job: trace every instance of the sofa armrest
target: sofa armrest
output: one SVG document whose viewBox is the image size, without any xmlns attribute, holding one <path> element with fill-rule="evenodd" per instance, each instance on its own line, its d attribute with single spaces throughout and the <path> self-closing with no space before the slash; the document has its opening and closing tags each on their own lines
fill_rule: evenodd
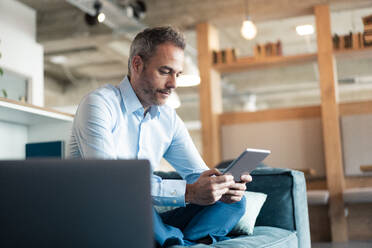
<svg viewBox="0 0 372 248">
<path fill-rule="evenodd" d="M 309 222 L 305 179 L 303 173 L 295 170 L 284 169 L 265 167 L 261 167 L 252 172 L 253 181 L 247 185 L 247 191 L 261 192 L 267 194 L 267 198 L 256 221 L 256 226 L 270 226 L 282 228 L 289 230 L 296 231 L 298 238 L 300 248 L 307 248 L 311 246 L 310 239 Z"/>
</svg>

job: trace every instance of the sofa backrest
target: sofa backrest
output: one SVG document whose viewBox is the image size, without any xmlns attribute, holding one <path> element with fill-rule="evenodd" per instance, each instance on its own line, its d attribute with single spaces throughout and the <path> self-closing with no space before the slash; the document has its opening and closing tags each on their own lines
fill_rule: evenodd
<svg viewBox="0 0 372 248">
<path fill-rule="evenodd" d="M 254 180 L 246 186 L 248 191 L 261 192 L 267 194 L 267 198 L 256 221 L 256 226 L 273 226 L 297 232 L 299 243 L 299 247 L 303 248 L 307 248 L 311 246 L 308 213 L 306 189 L 306 184 L 304 176 L 302 172 L 292 170 L 266 167 L 260 167 L 251 173 Z"/>
<path fill-rule="evenodd" d="M 270 173 L 261 174 L 256 172 L 252 172 L 253 181 L 247 185 L 247 191 L 259 192 L 267 194 L 267 198 L 256 220 L 256 226 L 272 226 L 294 231 L 296 230 L 296 225 L 294 211 L 294 205 L 292 193 L 293 181 L 290 172 L 279 173 L 268 174 Z"/>
</svg>

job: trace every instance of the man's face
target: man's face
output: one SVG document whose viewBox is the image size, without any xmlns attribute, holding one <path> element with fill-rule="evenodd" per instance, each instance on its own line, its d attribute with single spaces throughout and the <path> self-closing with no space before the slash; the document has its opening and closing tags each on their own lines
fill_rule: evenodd
<svg viewBox="0 0 372 248">
<path fill-rule="evenodd" d="M 176 87 L 176 78 L 182 73 L 183 67 L 184 53 L 182 49 L 170 43 L 166 43 L 157 46 L 155 53 L 144 65 L 142 59 L 136 58 L 140 60 L 139 64 L 134 63 L 134 67 L 138 66 L 138 70 L 134 69 L 133 77 L 131 81 L 133 87 L 138 97 L 145 109 L 153 105 L 163 105 L 171 93 Z"/>
</svg>

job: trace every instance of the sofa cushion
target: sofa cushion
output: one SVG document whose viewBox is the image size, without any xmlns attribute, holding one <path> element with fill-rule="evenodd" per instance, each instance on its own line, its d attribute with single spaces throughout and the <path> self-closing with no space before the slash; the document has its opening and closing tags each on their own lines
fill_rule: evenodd
<svg viewBox="0 0 372 248">
<path fill-rule="evenodd" d="M 252 235 L 257 217 L 266 199 L 267 195 L 262 193 L 245 191 L 245 195 L 247 203 L 246 206 L 246 210 L 244 214 L 240 220 L 229 234 L 231 236 L 248 235 Z M 177 206 L 154 206 L 157 212 L 161 214 L 178 208 Z"/>
<path fill-rule="evenodd" d="M 255 169 L 251 174 L 253 178 L 252 182 L 247 184 L 247 191 L 260 192 L 267 194 L 267 198 L 256 221 L 256 226 L 272 226 L 294 231 L 296 230 L 294 211 L 294 205 L 292 192 L 293 186 L 293 177 L 290 171 L 272 168 Z"/>
<path fill-rule="evenodd" d="M 217 243 L 213 245 L 213 248 L 281 248 L 285 247 L 296 248 L 298 247 L 298 240 L 295 231 L 289 231 L 284 229 L 272 227 L 266 227 L 260 226 L 255 228 L 252 236 L 240 236 L 233 239 L 222 241 Z M 212 247 L 207 245 L 201 244 L 197 244 L 190 247 L 197 248 L 203 248 Z M 179 248 L 183 246 L 172 246 L 172 248 Z"/>
<path fill-rule="evenodd" d="M 245 191 L 244 193 L 246 200 L 246 210 L 244 214 L 241 218 L 239 222 L 238 222 L 230 233 L 230 234 L 234 236 L 243 235 L 252 235 L 257 217 L 267 197 L 267 195 L 262 193 L 256 192 Z"/>
</svg>

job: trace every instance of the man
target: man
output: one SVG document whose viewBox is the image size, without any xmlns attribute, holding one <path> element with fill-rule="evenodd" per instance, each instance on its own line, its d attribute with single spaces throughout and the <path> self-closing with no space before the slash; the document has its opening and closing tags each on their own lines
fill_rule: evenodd
<svg viewBox="0 0 372 248">
<path fill-rule="evenodd" d="M 154 210 L 154 227 L 155 239 L 158 244 L 164 247 L 176 244 L 189 245 L 199 242 L 211 243 L 228 238 L 225 237 L 245 212 L 245 201 L 243 194 L 246 188 L 245 183 L 251 181 L 251 177 L 243 174 L 241 183 L 235 183 L 231 175 L 223 175 L 216 169 L 209 169 L 203 161 L 193 143 L 183 123 L 174 110 L 164 104 L 171 93 L 176 87 L 176 79 L 182 72 L 183 66 L 185 42 L 183 36 L 171 27 L 160 27 L 158 28 L 146 29 L 137 35 L 131 45 L 128 66 L 128 76 L 117 86 L 107 85 L 92 92 L 84 97 L 78 108 L 73 125 L 70 147 L 71 158 L 125 159 L 149 159 L 153 170 L 158 166 L 162 157 L 171 163 L 184 180 L 162 180 L 159 176 L 152 175 L 152 197 L 155 205 L 172 206 L 181 207 L 160 215 Z"/>
</svg>

